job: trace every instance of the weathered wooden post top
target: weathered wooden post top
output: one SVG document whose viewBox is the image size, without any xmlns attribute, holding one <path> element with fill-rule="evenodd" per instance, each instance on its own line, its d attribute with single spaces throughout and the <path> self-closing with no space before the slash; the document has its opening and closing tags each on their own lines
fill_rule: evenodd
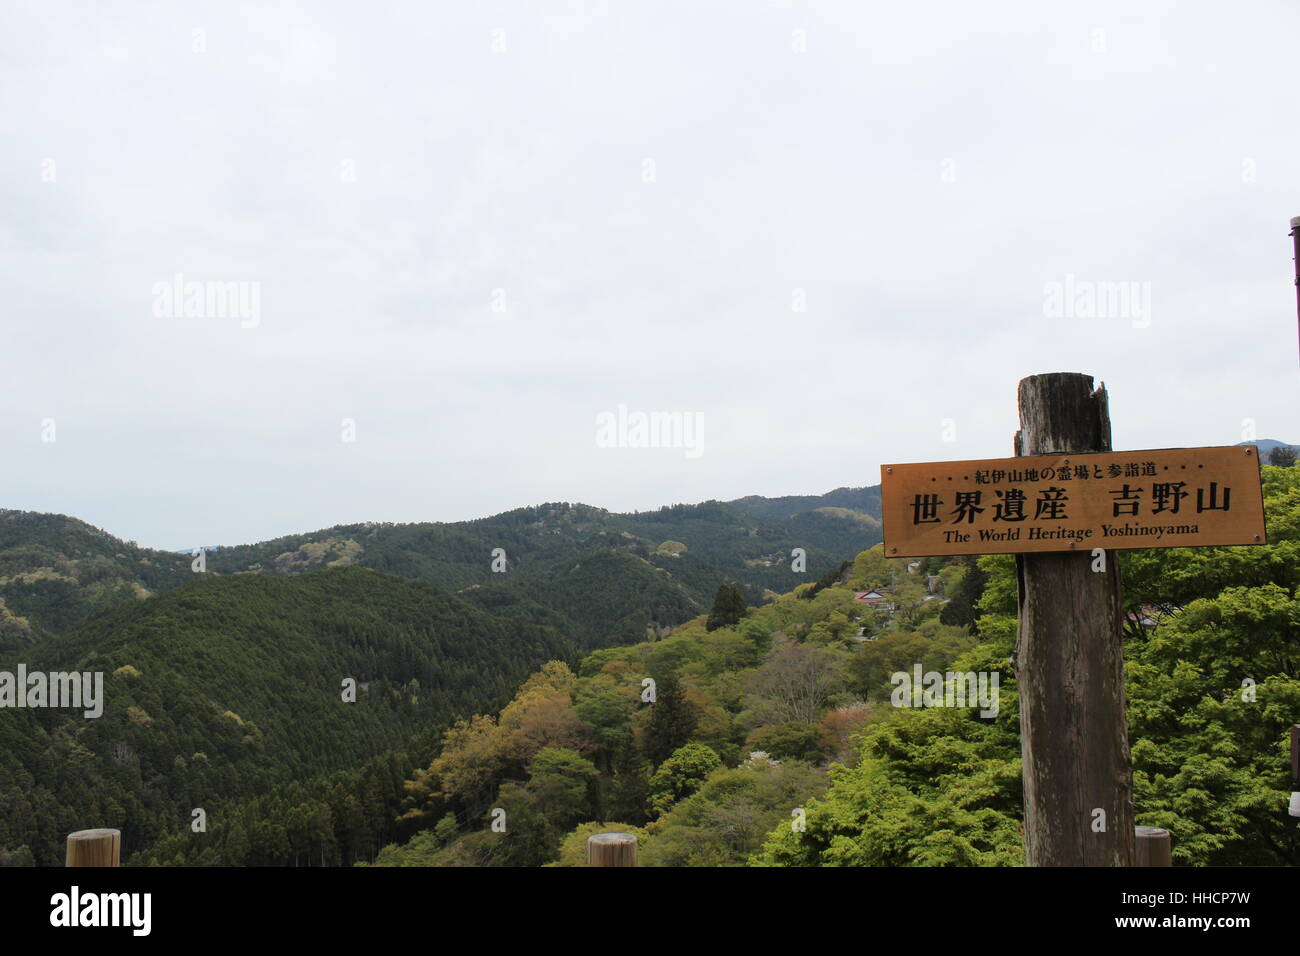
<svg viewBox="0 0 1300 956">
<path fill-rule="evenodd" d="M 1107 392 L 1084 373 L 1051 373 L 1021 379 L 1018 394 L 1020 426 L 1014 437 L 1014 459 L 882 465 L 881 486 L 885 555 L 891 557 L 1008 553 L 1017 554 L 1019 623 L 1013 660 L 1020 702 L 1026 862 L 1030 865 L 1135 865 L 1135 827 L 1124 690 L 1121 586 L 1116 549 L 1266 544 L 1259 457 L 1255 445 L 1113 452 Z"/>
<path fill-rule="evenodd" d="M 588 867 L 637 867 L 637 838 L 633 833 L 606 833 L 594 834 L 588 838 L 586 846 Z"/>
<path fill-rule="evenodd" d="M 73 832 L 67 837 L 65 863 L 66 867 L 120 867 L 121 839 L 120 831 L 116 829 L 90 829 Z"/>
<path fill-rule="evenodd" d="M 1140 866 L 1156 866 L 1167 867 L 1172 866 L 1171 834 L 1163 828 L 1139 826 L 1135 828 L 1135 865 Z"/>
</svg>

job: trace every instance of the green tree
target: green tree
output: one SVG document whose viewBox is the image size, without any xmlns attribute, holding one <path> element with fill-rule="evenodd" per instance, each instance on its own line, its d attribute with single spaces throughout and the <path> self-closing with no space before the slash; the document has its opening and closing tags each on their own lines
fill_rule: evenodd
<svg viewBox="0 0 1300 956">
<path fill-rule="evenodd" d="M 459 829 L 454 813 L 449 812 L 440 819 L 433 832 L 439 846 L 444 846 L 451 842 L 458 833 Z"/>
<path fill-rule="evenodd" d="M 1290 446 L 1280 445 L 1270 451 L 1268 463 L 1273 466 L 1289 468 L 1295 466 L 1297 455 L 1296 449 Z"/>
<path fill-rule="evenodd" d="M 541 750 L 532 763 L 532 775 L 527 786 L 529 792 L 545 810 L 550 824 L 562 831 L 566 831 L 579 822 L 592 816 L 594 808 L 594 787 L 599 775 L 595 765 L 573 750 L 552 747 Z"/>
<path fill-rule="evenodd" d="M 722 767 L 721 760 L 711 748 L 699 743 L 690 743 L 678 749 L 662 763 L 649 783 L 649 805 L 654 814 L 661 814 L 678 801 L 697 790 L 710 773 Z"/>
<path fill-rule="evenodd" d="M 709 775 L 696 793 L 684 798 L 656 821 L 653 834 L 641 845 L 640 860 L 644 866 L 743 866 L 749 856 L 759 850 L 767 833 L 777 827 L 791 828 L 792 812 L 802 807 L 809 798 L 826 790 L 826 777 L 806 764 L 796 763 L 720 768 Z"/>
<path fill-rule="evenodd" d="M 712 609 L 707 619 L 706 628 L 710 632 L 719 628 L 732 626 L 740 622 L 745 616 L 747 608 L 743 593 L 737 585 L 729 582 L 721 584 L 717 591 Z"/>
<path fill-rule="evenodd" d="M 800 721 L 792 721 L 780 725 L 761 728 L 750 735 L 748 744 L 750 751 L 762 751 L 779 760 L 800 760 L 816 764 L 823 760 L 829 750 L 830 744 L 820 726 Z"/>
<path fill-rule="evenodd" d="M 847 653 L 813 645 L 787 642 L 776 648 L 765 664 L 750 675 L 748 682 L 750 692 L 746 698 L 746 706 L 756 723 L 784 723 L 790 721 L 816 722 L 831 702 L 832 696 L 844 686 L 842 663 Z"/>
<path fill-rule="evenodd" d="M 885 557 L 883 545 L 877 545 L 858 554 L 853 563 L 850 581 L 853 587 L 864 590 L 874 589 L 890 585 L 895 575 L 895 566 Z"/>
<path fill-rule="evenodd" d="M 607 812 L 609 816 L 633 824 L 640 824 L 648 821 L 647 809 L 648 787 L 652 768 L 631 741 L 630 737 L 619 749 L 614 762 L 613 773 L 608 785 Z"/>
<path fill-rule="evenodd" d="M 656 682 L 656 698 L 650 705 L 650 715 L 644 727 L 642 750 L 651 763 L 657 766 L 677 749 L 689 741 L 698 723 L 699 717 L 696 707 L 687 700 L 683 689 L 676 675 L 671 673 L 665 675 Z"/>
<path fill-rule="evenodd" d="M 943 624 L 966 627 L 974 631 L 978 614 L 976 605 L 982 594 L 987 581 L 987 574 L 980 569 L 975 559 L 967 558 L 966 570 L 952 592 L 947 595 L 949 599 L 940 612 L 940 620 Z"/>
</svg>

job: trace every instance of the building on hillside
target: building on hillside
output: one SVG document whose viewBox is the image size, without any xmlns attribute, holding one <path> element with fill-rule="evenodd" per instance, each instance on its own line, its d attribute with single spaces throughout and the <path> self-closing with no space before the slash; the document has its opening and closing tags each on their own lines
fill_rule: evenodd
<svg viewBox="0 0 1300 956">
<path fill-rule="evenodd" d="M 1146 629 L 1152 629 L 1156 628 L 1159 622 L 1159 609 L 1151 605 L 1142 605 L 1137 612 L 1130 612 L 1127 616 L 1130 621 L 1137 624 Z"/>
</svg>

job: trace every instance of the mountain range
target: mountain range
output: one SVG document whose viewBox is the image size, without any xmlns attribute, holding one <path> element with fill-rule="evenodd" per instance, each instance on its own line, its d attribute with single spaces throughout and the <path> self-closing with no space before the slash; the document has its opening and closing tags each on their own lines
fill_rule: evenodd
<svg viewBox="0 0 1300 956">
<path fill-rule="evenodd" d="M 206 574 L 290 575 L 330 567 L 363 567 L 432 584 L 487 612 L 559 628 L 579 650 L 630 642 L 689 619 L 708 607 L 720 583 L 738 583 L 751 604 L 814 580 L 881 539 L 878 488 L 842 488 L 820 496 L 760 497 L 667 506 L 652 512 L 616 513 L 584 504 L 550 503 L 471 521 L 444 523 L 368 523 L 343 525 L 253 544 L 225 545 L 202 556 Z M 70 516 L 0 510 L 0 650 L 17 648 L 80 625 L 96 611 L 128 598 L 143 599 L 193 581 L 195 556 L 138 547 Z M 797 571 L 795 549 L 804 549 L 803 568 Z"/>
</svg>

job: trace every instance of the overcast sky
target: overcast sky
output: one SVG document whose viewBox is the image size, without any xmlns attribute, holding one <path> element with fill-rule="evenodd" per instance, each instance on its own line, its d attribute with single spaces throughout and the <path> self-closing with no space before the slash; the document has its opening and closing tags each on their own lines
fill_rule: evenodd
<svg viewBox="0 0 1300 956">
<path fill-rule="evenodd" d="M 1293 3 L 1087 3 L 720 3 L 74 3 L 2 1 L 0 25 L 0 507 L 72 514 L 122 537 L 162 549 L 245 542 L 352 521 L 460 520 L 557 499 L 628 510 L 750 494 L 812 493 L 878 483 L 880 463 L 1009 456 L 1019 378 L 1044 371 L 1085 371 L 1109 386 L 1116 449 L 1232 444 L 1251 434 L 1300 443 L 1296 309 L 1288 219 L 1300 213 L 1300 9 Z M 698 415 L 700 450 L 600 446 L 596 419 L 619 408 Z M 260 297 L 257 317 L 160 315 L 158 283 L 240 283 Z M 1124 283 L 1130 297 L 1088 310 L 1088 283 Z M 1050 305 L 1052 288 L 1084 296 L 1063 314 Z"/>
</svg>

